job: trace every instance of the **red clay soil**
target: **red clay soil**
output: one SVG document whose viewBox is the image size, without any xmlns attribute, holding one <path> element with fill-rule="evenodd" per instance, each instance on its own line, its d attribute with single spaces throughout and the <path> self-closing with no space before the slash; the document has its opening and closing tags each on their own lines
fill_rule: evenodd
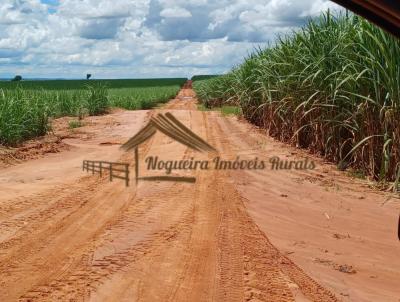
<svg viewBox="0 0 400 302">
<path fill-rule="evenodd" d="M 194 91 L 186 87 L 163 108 L 150 111 L 119 111 L 109 115 L 89 119 L 79 132 L 62 140 L 70 149 L 0 169 L 0 301 L 328 301 L 399 301 L 400 247 L 396 233 L 399 202 L 394 196 L 371 189 L 368 183 L 350 178 L 319 159 L 271 139 L 244 121 L 212 111 L 198 111 Z M 173 175 L 196 177 L 196 183 L 168 182 L 140 182 L 127 187 L 119 179 L 109 183 L 107 174 L 101 177 L 83 172 L 80 167 L 83 159 L 129 162 L 134 172 L 133 154 L 122 152 L 118 147 L 142 128 L 151 115 L 159 112 L 170 112 L 184 124 L 218 150 L 215 154 L 195 152 L 159 132 L 140 147 L 141 169 L 146 174 L 144 158 L 155 155 L 166 160 L 179 160 L 183 159 L 210 160 L 217 156 L 226 159 L 268 159 L 274 156 L 296 161 L 306 158 L 317 163 L 314 170 L 185 170 Z"/>
</svg>

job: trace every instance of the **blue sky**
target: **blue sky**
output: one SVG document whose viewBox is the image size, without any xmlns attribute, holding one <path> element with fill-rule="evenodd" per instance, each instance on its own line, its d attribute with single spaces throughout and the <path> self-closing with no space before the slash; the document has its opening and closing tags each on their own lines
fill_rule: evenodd
<svg viewBox="0 0 400 302">
<path fill-rule="evenodd" d="M 51 5 L 57 5 L 59 4 L 59 0 L 41 0 L 40 2 L 44 4 Z"/>
<path fill-rule="evenodd" d="M 26 0 L 1 0 L 0 5 L 0 78 L 8 78 L 20 73 L 24 77 L 82 78 L 89 72 L 97 78 L 126 78 L 190 76 L 196 74 L 210 74 L 227 72 L 232 66 L 240 63 L 246 55 L 258 46 L 265 46 L 274 41 L 276 35 L 287 33 L 299 27 L 309 18 L 317 15 L 329 8 L 338 10 L 338 6 L 327 0 L 227 0 L 214 1 L 206 0 Z"/>
<path fill-rule="evenodd" d="M 41 0 L 41 4 L 42 3 L 46 5 L 48 5 L 48 10 L 49 14 L 52 14 L 57 12 L 57 7 L 59 3 L 59 0 Z"/>
</svg>

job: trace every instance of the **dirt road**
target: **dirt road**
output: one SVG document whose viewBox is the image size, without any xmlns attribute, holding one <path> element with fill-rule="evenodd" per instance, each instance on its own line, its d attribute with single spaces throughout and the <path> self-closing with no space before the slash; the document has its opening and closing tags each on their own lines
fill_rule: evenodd
<svg viewBox="0 0 400 302">
<path fill-rule="evenodd" d="M 302 152 L 272 140 L 245 122 L 213 112 L 198 111 L 192 89 L 184 89 L 163 108 L 152 111 L 119 111 L 106 116 L 93 118 L 74 136 L 63 141 L 71 147 L 66 151 L 0 169 L 0 301 L 319 301 L 399 301 L 400 245 L 395 237 L 399 202 L 388 195 L 375 192 L 364 182 L 349 178 L 331 166 Z M 276 156 L 292 161 L 307 157 L 316 162 L 317 168 L 311 171 L 289 170 L 276 171 L 266 170 L 211 170 L 181 171 L 180 175 L 196 176 L 196 183 L 164 182 L 140 182 L 127 188 L 122 181 L 109 182 L 108 177 L 88 174 L 80 168 L 83 159 L 133 162 L 133 155 L 119 150 L 120 145 L 140 130 L 153 113 L 170 111 L 184 124 L 218 150 L 218 155 L 198 153 L 158 133 L 140 147 L 141 159 L 152 155 L 174 160 L 195 158 L 206 160 L 219 155 L 225 159 L 268 158 Z"/>
</svg>

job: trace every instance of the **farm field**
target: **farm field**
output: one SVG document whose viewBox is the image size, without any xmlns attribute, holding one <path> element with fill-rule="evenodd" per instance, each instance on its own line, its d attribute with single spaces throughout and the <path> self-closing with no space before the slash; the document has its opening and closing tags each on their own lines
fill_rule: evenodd
<svg viewBox="0 0 400 302">
<path fill-rule="evenodd" d="M 291 35 L 281 36 L 274 47 L 257 50 L 247 57 L 244 62 L 223 76 L 196 81 L 194 87 L 203 104 L 207 107 L 226 105 L 241 106 L 244 117 L 252 123 L 265 129 L 271 136 L 298 147 L 305 148 L 337 164 L 340 169 L 352 168 L 360 175 L 382 181 L 396 182 L 395 191 L 400 181 L 400 41 L 364 19 L 351 14 L 335 16 L 328 12 L 310 21 L 300 30 Z"/>
<path fill-rule="evenodd" d="M 14 146 L 28 139 L 46 134 L 50 129 L 49 119 L 64 116 L 73 116 L 80 118 L 85 115 L 95 115 L 104 114 L 111 106 L 133 110 L 140 109 L 148 109 L 166 101 L 175 96 L 186 79 L 138 79 L 136 80 L 54 80 L 42 81 L 0 82 L 0 144 Z"/>
<path fill-rule="evenodd" d="M 98 80 L 94 79 L 88 80 L 24 80 L 20 82 L 6 81 L 0 81 L 0 89 L 14 89 L 18 87 L 29 90 L 74 90 L 85 89 L 87 85 L 98 86 L 98 85 L 107 87 L 108 89 L 121 88 L 141 88 L 146 87 L 169 86 L 174 86 L 178 85 L 181 86 L 186 80 L 186 78 L 154 78 L 152 79 L 104 79 Z"/>
</svg>

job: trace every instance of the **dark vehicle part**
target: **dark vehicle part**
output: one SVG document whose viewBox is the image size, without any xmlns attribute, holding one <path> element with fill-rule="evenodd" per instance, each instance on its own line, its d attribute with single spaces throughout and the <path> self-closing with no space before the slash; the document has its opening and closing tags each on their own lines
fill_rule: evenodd
<svg viewBox="0 0 400 302">
<path fill-rule="evenodd" d="M 357 14 L 362 16 L 389 32 L 398 37 L 400 37 L 400 2 L 397 0 L 348 0 L 331 0 L 333 1 Z"/>
</svg>

